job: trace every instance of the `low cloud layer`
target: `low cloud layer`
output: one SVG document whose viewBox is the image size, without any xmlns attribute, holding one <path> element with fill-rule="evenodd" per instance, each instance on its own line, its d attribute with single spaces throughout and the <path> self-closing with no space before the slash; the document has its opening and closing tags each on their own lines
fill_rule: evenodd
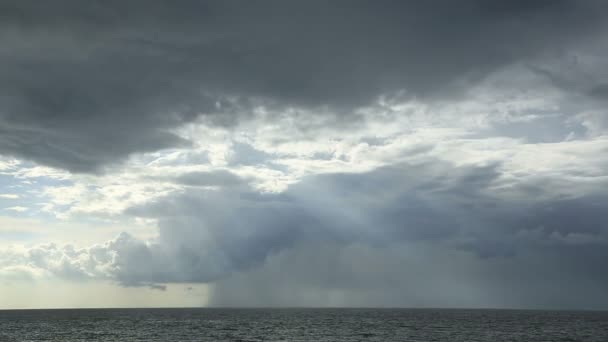
<svg viewBox="0 0 608 342">
<path fill-rule="evenodd" d="M 184 191 L 129 210 L 130 215 L 158 219 L 160 231 L 157 241 L 143 242 L 125 233 L 105 244 L 83 249 L 47 245 L 28 250 L 16 262 L 39 272 L 75 279 L 113 279 L 127 286 L 155 286 L 168 283 L 215 283 L 210 302 L 216 305 L 357 305 L 552 307 L 600 307 L 608 302 L 608 279 L 599 271 L 607 255 L 608 233 L 602 214 L 608 210 L 604 176 L 593 179 L 595 190 L 582 195 L 565 192 L 554 193 L 537 183 L 508 186 L 508 175 L 499 164 L 475 167 L 456 167 L 443 161 L 416 165 L 401 164 L 356 174 L 332 174 L 308 177 L 279 194 L 260 194 L 245 186 L 221 191 L 191 187 Z M 556 281 L 577 295 L 566 295 L 561 291 L 547 291 Z"/>
</svg>

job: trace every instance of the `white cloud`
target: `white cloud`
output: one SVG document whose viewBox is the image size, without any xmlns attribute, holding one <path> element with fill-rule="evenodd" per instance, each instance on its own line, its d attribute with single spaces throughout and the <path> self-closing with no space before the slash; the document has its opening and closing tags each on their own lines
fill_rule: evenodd
<svg viewBox="0 0 608 342">
<path fill-rule="evenodd" d="M 29 210 L 29 208 L 21 206 L 15 206 L 11 207 L 7 207 L 3 209 L 5 210 L 17 212 L 25 212 Z"/>
</svg>

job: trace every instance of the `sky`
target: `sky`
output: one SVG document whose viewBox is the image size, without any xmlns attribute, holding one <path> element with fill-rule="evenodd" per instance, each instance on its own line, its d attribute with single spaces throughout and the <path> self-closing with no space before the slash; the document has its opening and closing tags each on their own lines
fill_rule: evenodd
<svg viewBox="0 0 608 342">
<path fill-rule="evenodd" d="M 0 308 L 212 306 L 417 307 L 571 309 L 608 309 L 608 57 L 608 3 L 600 0 L 324 1 L 142 1 L 0 1 L 0 264 Z"/>
</svg>

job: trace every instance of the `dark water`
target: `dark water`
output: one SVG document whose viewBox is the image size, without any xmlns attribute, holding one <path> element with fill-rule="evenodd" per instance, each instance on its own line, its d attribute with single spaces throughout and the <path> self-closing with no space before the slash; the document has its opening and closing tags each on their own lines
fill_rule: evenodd
<svg viewBox="0 0 608 342">
<path fill-rule="evenodd" d="M 492 310 L 419 310 L 397 309 L 113 309 L 104 310 L 90 309 L 84 310 L 48 310 L 0 311 L 0 341 L 318 341 L 451 341 L 455 342 L 494 341 L 608 341 L 608 312 L 522 311 Z"/>
</svg>

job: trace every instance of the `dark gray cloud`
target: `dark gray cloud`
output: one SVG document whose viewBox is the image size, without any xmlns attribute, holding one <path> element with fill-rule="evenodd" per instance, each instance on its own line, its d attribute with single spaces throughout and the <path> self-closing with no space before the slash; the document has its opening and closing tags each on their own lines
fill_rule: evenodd
<svg viewBox="0 0 608 342">
<path fill-rule="evenodd" d="M 151 151 L 188 143 L 169 132 L 173 128 L 192 121 L 205 112 L 215 124 L 231 125 L 249 113 L 253 104 L 262 102 L 268 105 L 313 107 L 328 106 L 341 113 L 366 104 L 379 95 L 404 90 L 411 95 L 428 98 L 454 96 L 487 73 L 507 64 L 565 52 L 576 40 L 590 39 L 603 32 L 606 9 L 603 1 L 515 1 L 505 5 L 503 1 L 430 1 L 420 2 L 380 1 L 295 2 L 103 1 L 84 2 L 68 0 L 45 3 L 26 1 L 2 1 L 0 32 L 3 43 L 1 57 L 0 152 L 77 172 L 99 171 L 135 152 Z"/>
</svg>

